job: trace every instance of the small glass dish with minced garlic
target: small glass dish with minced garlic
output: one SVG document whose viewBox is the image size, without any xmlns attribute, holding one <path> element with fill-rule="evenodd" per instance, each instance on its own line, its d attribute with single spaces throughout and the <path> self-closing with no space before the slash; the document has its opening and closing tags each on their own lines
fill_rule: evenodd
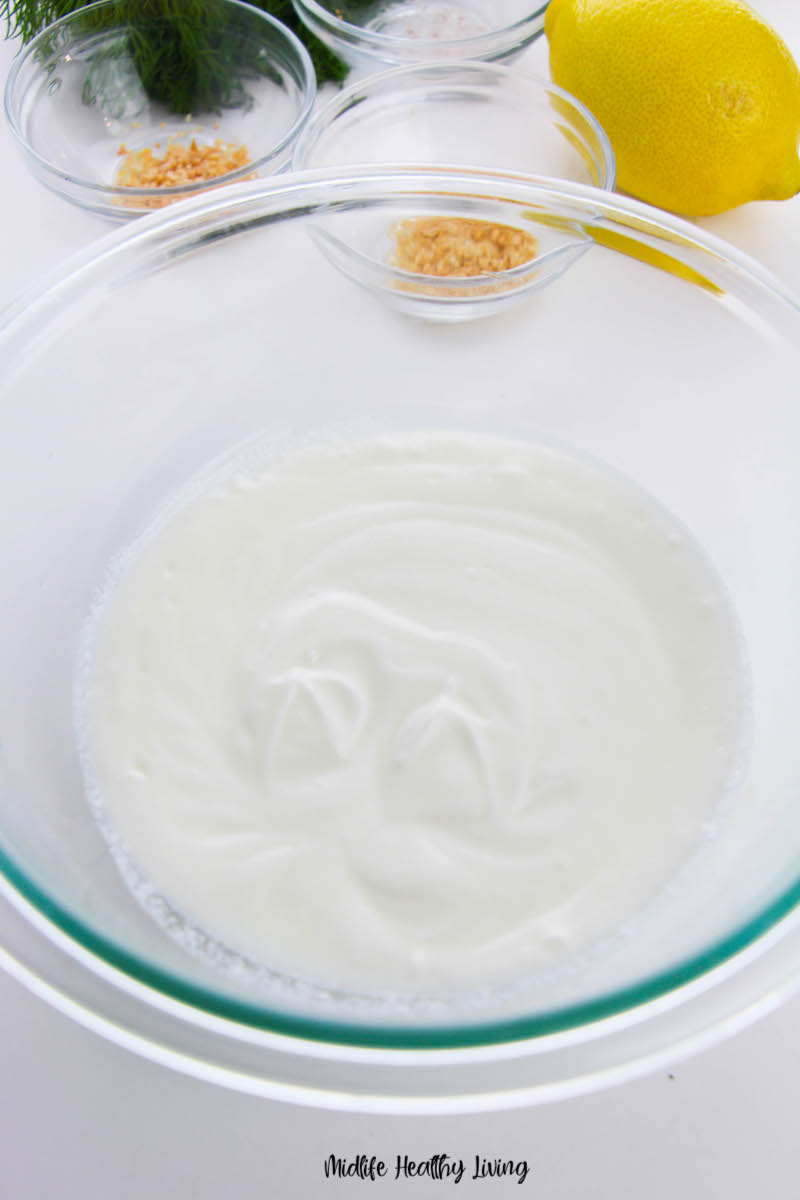
<svg viewBox="0 0 800 1200">
<path fill-rule="evenodd" d="M 143 4 L 140 0 L 100 0 L 53 23 L 29 43 L 15 61 L 5 90 L 5 115 L 32 172 L 42 183 L 73 203 L 117 220 L 148 212 L 211 187 L 275 173 L 288 165 L 296 138 L 309 115 L 317 92 L 313 65 L 302 43 L 282 24 L 259 9 L 236 0 L 173 0 Z"/>
<path fill-rule="evenodd" d="M 295 143 L 294 168 L 329 167 L 356 164 L 390 170 L 399 166 L 434 165 L 442 170 L 441 195 L 428 198 L 425 209 L 397 203 L 397 218 L 387 222 L 386 213 L 367 220 L 361 212 L 329 229 L 323 214 L 314 221 L 314 235 L 324 252 L 340 269 L 402 311 L 444 321 L 463 320 L 502 310 L 556 278 L 592 244 L 584 221 L 554 220 L 547 214 L 505 203 L 499 184 L 494 219 L 486 220 L 486 203 L 473 215 L 462 199 L 458 209 L 448 203 L 448 173 L 459 167 L 491 169 L 614 189 L 616 164 L 608 138 L 592 114 L 571 95 L 550 83 L 496 64 L 477 62 L 440 62 L 393 69 L 358 81 L 313 115 Z"/>
</svg>

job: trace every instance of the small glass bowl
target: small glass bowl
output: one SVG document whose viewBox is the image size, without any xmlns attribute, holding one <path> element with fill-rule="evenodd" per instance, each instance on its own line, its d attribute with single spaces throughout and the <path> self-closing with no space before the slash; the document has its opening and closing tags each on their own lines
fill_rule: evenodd
<svg viewBox="0 0 800 1200">
<path fill-rule="evenodd" d="M 5 91 L 5 113 L 34 177 L 67 200 L 113 219 L 125 219 L 224 183 L 276 173 L 288 164 L 295 138 L 309 115 L 316 93 L 316 79 L 310 57 L 299 39 L 274 18 L 239 0 L 174 1 L 167 11 L 149 9 L 138 0 L 101 0 L 53 23 L 36 37 L 14 63 Z M 203 156 L 217 142 L 220 165 L 229 167 L 219 175 L 163 186 L 119 186 L 119 171 L 125 162 L 138 166 L 148 151 L 159 161 L 166 155 L 186 158 L 193 143 Z M 200 46 L 187 61 L 185 45 Z"/>
<path fill-rule="evenodd" d="M 296 12 L 309 29 L 337 55 L 354 67 L 371 71 L 387 66 L 404 65 L 427 60 L 449 58 L 491 61 L 507 59 L 518 53 L 543 32 L 547 0 L 533 6 L 530 0 L 368 0 L 293 0 Z"/>
<path fill-rule="evenodd" d="M 614 189 L 615 161 L 610 142 L 596 119 L 577 99 L 555 85 L 496 64 L 441 62 L 394 69 L 362 80 L 344 90 L 312 116 L 296 143 L 293 160 L 296 169 L 365 165 L 427 165 L 520 171 L 541 178 L 554 178 Z M 555 279 L 591 245 L 585 222 L 553 221 L 549 213 L 506 211 L 499 195 L 494 223 L 502 229 L 484 228 L 478 235 L 505 243 L 516 240 L 524 249 L 484 256 L 485 267 L 476 275 L 474 247 L 466 241 L 473 236 L 462 213 L 460 229 L 441 226 L 448 217 L 447 195 L 429 200 L 426 209 L 400 205 L 396 219 L 388 222 L 385 211 L 368 221 L 360 214 L 330 230 L 323 216 L 314 223 L 314 234 L 323 251 L 347 275 L 376 292 L 395 308 L 431 319 L 450 321 L 484 316 L 510 306 Z M 463 274 L 441 276 L 426 272 L 441 269 L 442 257 L 423 271 L 416 269 L 436 241 L 433 253 L 454 251 L 468 264 Z M 526 246 L 535 254 L 523 261 Z"/>
</svg>

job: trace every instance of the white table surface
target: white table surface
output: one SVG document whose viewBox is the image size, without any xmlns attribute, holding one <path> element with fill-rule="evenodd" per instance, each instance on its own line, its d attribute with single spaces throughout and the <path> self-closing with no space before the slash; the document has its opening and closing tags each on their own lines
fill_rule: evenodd
<svg viewBox="0 0 800 1200">
<path fill-rule="evenodd" d="M 398 1154 L 421 1158 L 444 1152 L 472 1163 L 476 1155 L 527 1160 L 530 1172 L 519 1193 L 516 1180 L 471 1182 L 466 1171 L 458 1193 L 491 1196 L 518 1194 L 557 1200 L 754 1200 L 793 1200 L 800 1192 L 797 1112 L 800 1107 L 800 996 L 730 1041 L 652 1076 L 593 1095 L 549 1106 L 487 1116 L 420 1118 L 363 1117 L 312 1111 L 247 1097 L 187 1078 L 133 1056 L 75 1025 L 0 972 L 0 1200 L 126 1200 L 135 1197 L 176 1200 L 299 1198 L 406 1195 L 425 1200 L 454 1184 L 402 1178 L 373 1183 L 325 1180 L 322 1163 L 327 1155 L 373 1154 L 393 1164 Z M 110 225 L 52 196 L 28 175 L 4 124 L 0 129 L 0 305 L 58 260 L 109 230 Z M 800 294 L 800 199 L 778 205 L 756 204 L 701 223 L 762 261 Z M 758 8 L 782 33 L 800 59 L 800 0 L 756 0 Z M 524 67 L 546 75 L 546 46 L 542 40 L 525 56 Z M 0 44 L 0 78 L 5 79 L 15 47 Z"/>
</svg>

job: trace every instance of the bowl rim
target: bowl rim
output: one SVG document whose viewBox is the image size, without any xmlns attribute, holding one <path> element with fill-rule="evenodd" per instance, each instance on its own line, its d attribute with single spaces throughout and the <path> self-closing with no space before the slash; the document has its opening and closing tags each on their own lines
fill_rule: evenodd
<svg viewBox="0 0 800 1200">
<path fill-rule="evenodd" d="M 674 253 L 701 251 L 709 271 L 730 271 L 740 286 L 755 287 L 796 327 L 800 327 L 800 300 L 781 280 L 748 255 L 685 220 L 634 200 L 588 186 L 517 173 L 425 167 L 389 167 L 375 171 L 357 167 L 344 171 L 321 169 L 240 184 L 213 196 L 202 196 L 114 231 L 67 259 L 57 270 L 40 279 L 0 314 L 0 351 L 24 340 L 27 328 L 53 317 L 63 303 L 90 296 L 93 275 L 95 287 L 148 273 L 219 237 L 220 226 L 227 235 L 278 220 L 307 220 L 318 210 L 328 213 L 415 194 L 453 195 L 455 189 L 472 198 L 510 198 L 525 206 L 566 203 L 604 229 L 616 221 L 630 241 L 660 236 Z M 636 1020 L 636 1013 L 654 1001 L 664 1007 L 678 1004 L 681 990 L 748 955 L 791 914 L 800 914 L 800 874 L 730 932 L 684 958 L 629 985 L 539 1014 L 446 1026 L 367 1025 L 282 1011 L 232 997 L 183 980 L 97 932 L 29 877 L 0 841 L 0 872 L 18 895 L 31 904 L 53 937 L 72 943 L 75 957 L 95 955 L 103 966 L 119 972 L 136 988 L 151 988 L 164 998 L 247 1029 L 269 1032 L 327 1046 L 425 1050 L 495 1047 L 593 1028 L 607 1019 Z M 145 266 L 136 257 L 145 252 Z"/>
<path fill-rule="evenodd" d="M 602 180 L 597 186 L 612 192 L 616 185 L 616 159 L 610 138 L 597 118 L 586 105 L 570 92 L 542 76 L 516 70 L 500 63 L 471 60 L 427 60 L 395 67 L 368 75 L 341 89 L 313 113 L 300 132 L 293 148 L 292 167 L 297 170 L 313 167 L 306 159 L 314 138 L 318 139 L 357 100 L 359 104 L 368 103 L 375 91 L 418 78 L 420 83 L 428 82 L 431 87 L 453 85 L 453 74 L 474 79 L 475 83 L 486 86 L 504 81 L 516 88 L 523 89 L 542 98 L 554 97 L 566 104 L 586 122 L 597 140 L 601 158 L 592 160 Z M 467 169 L 482 169 L 470 163 Z"/>
<path fill-rule="evenodd" d="M 544 14 L 551 0 L 542 0 L 528 15 L 488 33 L 456 39 L 408 39 L 365 29 L 338 16 L 318 0 L 292 0 L 296 12 L 307 24 L 306 17 L 314 22 L 313 33 L 318 23 L 330 36 L 338 38 L 355 51 L 381 57 L 398 53 L 401 59 L 406 59 L 404 51 L 413 46 L 419 47 L 423 54 L 432 49 L 450 47 L 467 59 L 498 56 L 524 46 L 544 30 Z"/>
<path fill-rule="evenodd" d="M 73 174 L 59 167 L 33 147 L 24 134 L 17 118 L 18 106 L 13 99 L 20 74 L 54 30 L 65 27 L 86 13 L 115 7 L 117 0 L 95 0 L 90 4 L 78 8 L 48 25 L 26 45 L 14 60 L 4 91 L 4 111 L 9 128 L 23 152 L 53 179 L 82 189 L 90 195 L 132 199 L 153 199 L 162 197 L 168 200 L 190 197 L 216 187 L 243 180 L 281 154 L 293 143 L 307 121 L 316 99 L 317 87 L 316 75 L 310 55 L 303 43 L 286 25 L 256 5 L 243 0 L 214 0 L 217 4 L 250 13 L 272 28 L 284 41 L 288 50 L 295 55 L 302 83 L 301 106 L 293 124 L 278 142 L 266 153 L 252 160 L 244 166 L 211 179 L 167 187 L 126 187 L 111 183 L 98 183 Z M 119 216 L 143 216 L 143 210 L 132 207 L 126 214 L 124 206 L 120 206 Z"/>
</svg>

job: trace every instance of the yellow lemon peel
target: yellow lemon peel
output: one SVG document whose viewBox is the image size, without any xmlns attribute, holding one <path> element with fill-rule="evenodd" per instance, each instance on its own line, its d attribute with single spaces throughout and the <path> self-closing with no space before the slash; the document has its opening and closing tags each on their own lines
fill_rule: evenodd
<svg viewBox="0 0 800 1200">
<path fill-rule="evenodd" d="M 553 80 L 586 104 L 606 130 L 616 155 L 620 188 L 649 203 L 688 216 L 711 215 L 752 200 L 786 199 L 800 191 L 800 72 L 785 44 L 771 26 L 740 0 L 551 0 L 545 22 Z"/>
</svg>

